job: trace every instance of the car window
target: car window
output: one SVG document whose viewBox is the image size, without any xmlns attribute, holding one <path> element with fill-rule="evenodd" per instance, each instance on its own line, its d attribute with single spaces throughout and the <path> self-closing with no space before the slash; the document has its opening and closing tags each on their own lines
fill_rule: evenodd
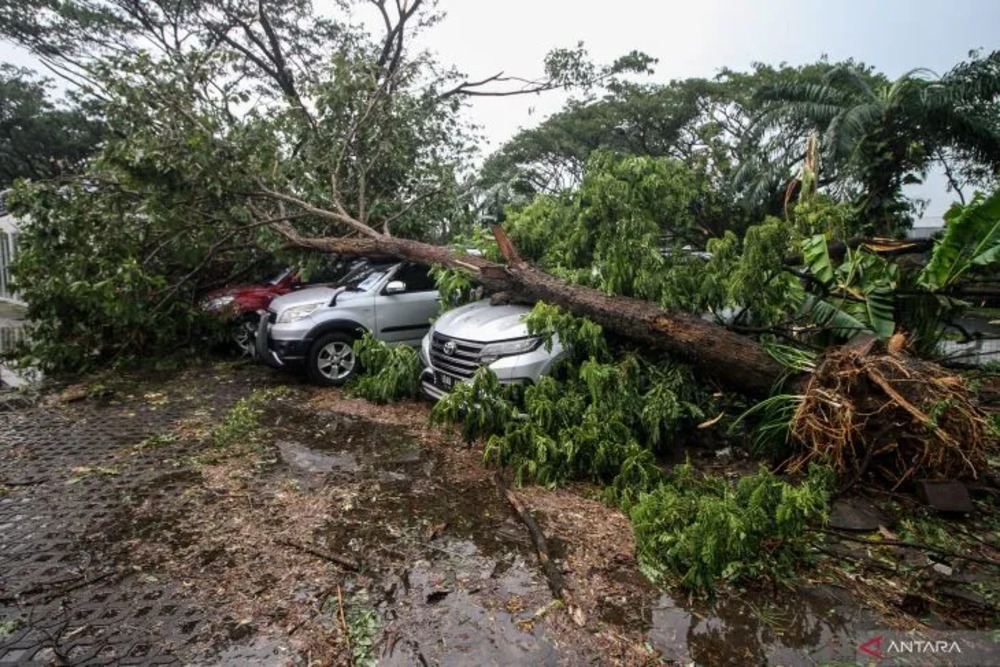
<svg viewBox="0 0 1000 667">
<path fill-rule="evenodd" d="M 295 271 L 291 268 L 286 268 L 279 272 L 275 277 L 268 281 L 268 285 L 274 286 L 278 284 L 288 276 Z"/>
<path fill-rule="evenodd" d="M 307 278 L 307 284 L 318 284 L 335 282 L 342 278 L 347 268 L 341 263 L 335 263 L 331 262 L 320 266 L 313 271 Z"/>
<path fill-rule="evenodd" d="M 402 281 L 406 284 L 406 292 L 420 292 L 436 290 L 436 284 L 433 278 L 429 275 L 430 267 L 420 264 L 411 263 L 404 266 L 392 279 Z"/>
</svg>

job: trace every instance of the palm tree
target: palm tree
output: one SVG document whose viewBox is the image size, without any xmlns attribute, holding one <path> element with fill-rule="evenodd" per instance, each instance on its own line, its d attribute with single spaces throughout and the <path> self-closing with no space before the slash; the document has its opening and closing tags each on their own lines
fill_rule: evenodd
<svg viewBox="0 0 1000 667">
<path fill-rule="evenodd" d="M 773 86 L 761 92 L 762 111 L 757 121 L 760 127 L 779 130 L 784 125 L 811 125 L 822 134 L 823 172 L 834 177 L 842 193 L 852 193 L 861 219 L 866 223 L 867 231 L 886 236 L 898 234 L 910 225 L 910 204 L 900 194 L 903 185 L 920 181 L 944 148 L 994 175 L 1000 167 L 1000 117 L 997 113 L 997 99 L 1000 94 L 1000 51 L 985 58 L 973 57 L 972 61 L 960 65 L 941 78 L 926 70 L 913 70 L 890 82 L 851 65 L 833 68 L 818 82 L 791 81 Z"/>
</svg>

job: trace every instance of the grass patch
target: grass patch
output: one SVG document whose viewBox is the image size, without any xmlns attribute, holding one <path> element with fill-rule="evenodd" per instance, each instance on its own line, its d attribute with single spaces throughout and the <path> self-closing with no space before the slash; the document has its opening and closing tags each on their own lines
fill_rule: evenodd
<svg viewBox="0 0 1000 667">
<path fill-rule="evenodd" d="M 21 626 L 21 621 L 18 619 L 5 619 L 0 621 L 0 638 L 5 638 L 15 633 Z"/>
</svg>

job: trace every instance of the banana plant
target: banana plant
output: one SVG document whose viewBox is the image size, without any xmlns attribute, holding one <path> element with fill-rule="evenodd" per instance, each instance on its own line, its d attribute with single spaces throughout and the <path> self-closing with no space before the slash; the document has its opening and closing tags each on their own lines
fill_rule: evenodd
<svg viewBox="0 0 1000 667">
<path fill-rule="evenodd" d="M 813 282 L 822 286 L 823 295 L 806 294 L 802 300 L 800 314 L 839 337 L 849 339 L 860 333 L 872 333 L 882 340 L 891 336 L 895 329 L 894 292 L 898 279 L 898 267 L 872 254 L 848 249 L 844 261 L 835 266 L 830 256 L 826 235 L 820 234 L 809 237 L 803 243 L 803 255 L 809 275 Z"/>
</svg>

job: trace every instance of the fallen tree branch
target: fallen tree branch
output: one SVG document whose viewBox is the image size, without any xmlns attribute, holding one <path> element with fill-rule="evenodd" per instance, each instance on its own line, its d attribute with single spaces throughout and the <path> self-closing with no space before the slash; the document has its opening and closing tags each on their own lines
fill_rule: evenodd
<svg viewBox="0 0 1000 667">
<path fill-rule="evenodd" d="M 549 552 L 546 538 L 537 523 L 523 503 L 514 492 L 509 489 L 502 487 L 501 492 L 529 532 L 540 564 L 554 598 L 567 600 L 567 591 L 565 581 L 559 569 L 553 561 Z"/>
<path fill-rule="evenodd" d="M 831 259 L 842 259 L 846 254 L 848 249 L 854 250 L 862 248 L 882 257 L 889 257 L 907 254 L 917 254 L 927 252 L 933 248 L 934 239 L 899 240 L 878 238 L 867 238 L 855 237 L 846 241 L 831 241 L 828 245 L 828 252 Z M 803 255 L 800 253 L 787 255 L 783 260 L 784 266 L 802 266 L 805 262 Z"/>
<path fill-rule="evenodd" d="M 506 499 L 509 504 L 528 531 L 551 593 L 554 599 L 563 601 L 570 612 L 571 617 L 577 625 L 584 626 L 585 618 L 579 606 L 574 604 L 573 597 L 560 570 L 551 557 L 548 547 L 547 539 L 528 509 L 523 502 L 504 482 L 502 474 L 498 473 L 495 478 L 498 491 L 502 497 Z"/>
<path fill-rule="evenodd" d="M 776 381 L 785 376 L 785 370 L 758 342 L 694 315 L 669 311 L 654 303 L 634 298 L 610 295 L 593 288 L 569 283 L 537 268 L 520 258 L 513 244 L 499 226 L 493 230 L 502 251 L 506 252 L 507 265 L 499 264 L 477 256 L 453 253 L 449 248 L 381 234 L 354 220 L 354 227 L 364 227 L 363 238 L 307 237 L 299 235 L 290 224 L 277 223 L 272 227 L 292 244 L 317 251 L 390 257 L 428 264 L 436 264 L 462 272 L 490 292 L 507 292 L 521 296 L 526 303 L 541 301 L 559 306 L 579 317 L 586 317 L 607 330 L 642 345 L 665 351 L 680 361 L 690 364 L 703 374 L 717 379 L 745 394 L 756 396 L 767 396 Z M 328 217 L 339 219 L 339 215 L 328 212 Z M 297 203 L 296 198 L 284 198 L 291 203 Z"/>
</svg>

